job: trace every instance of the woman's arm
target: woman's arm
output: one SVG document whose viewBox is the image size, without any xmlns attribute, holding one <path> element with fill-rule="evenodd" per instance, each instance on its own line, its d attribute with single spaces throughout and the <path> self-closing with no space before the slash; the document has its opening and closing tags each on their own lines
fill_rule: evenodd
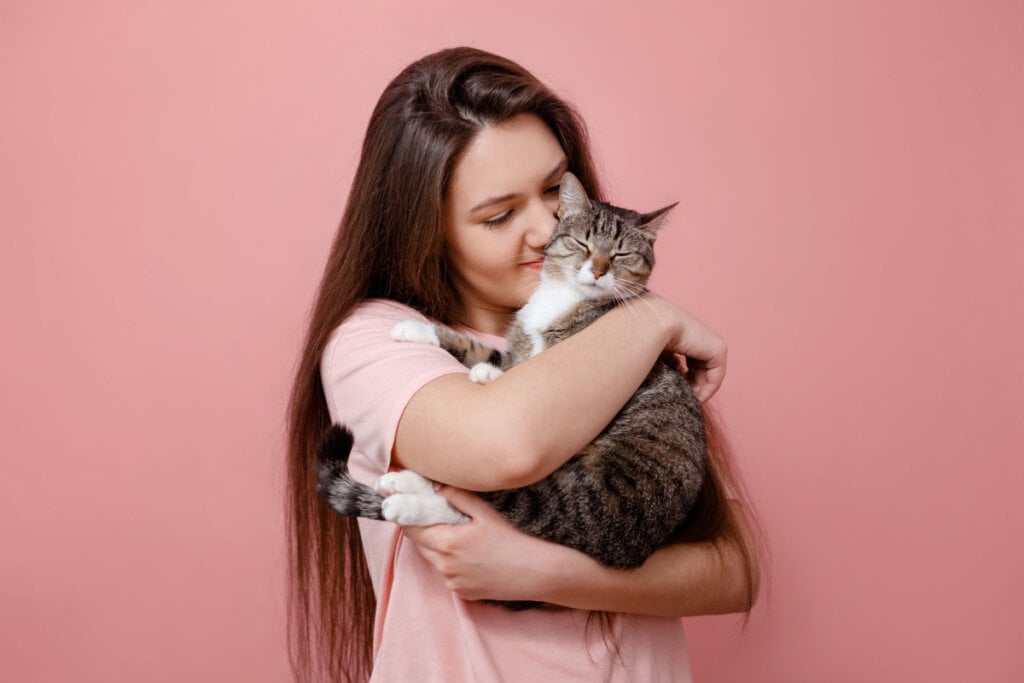
<svg viewBox="0 0 1024 683">
<path fill-rule="evenodd" d="M 749 586 L 738 546 L 725 540 L 669 545 L 655 552 L 642 567 L 628 571 L 608 568 L 583 553 L 524 534 L 511 525 L 483 500 L 468 492 L 446 487 L 441 490 L 452 503 L 474 519 L 466 524 L 403 528 L 404 534 L 442 574 L 448 587 L 465 599 L 537 600 L 575 608 L 676 617 L 744 611 Z M 730 501 L 742 534 L 749 535 L 749 525 L 738 501 Z M 754 593 L 756 597 L 758 578 L 754 576 Z"/>
<path fill-rule="evenodd" d="M 616 307 L 585 329 L 533 358 L 515 366 L 492 384 L 476 385 L 460 374 L 441 376 L 420 389 L 407 405 L 398 425 L 392 463 L 417 471 L 426 477 L 471 490 L 484 491 L 525 486 L 550 474 L 597 435 L 631 397 L 661 353 L 666 350 L 703 361 L 694 386 L 699 398 L 704 401 L 718 388 L 725 371 L 726 349 L 724 341 L 696 319 L 661 297 L 649 293 L 623 306 Z"/>
</svg>

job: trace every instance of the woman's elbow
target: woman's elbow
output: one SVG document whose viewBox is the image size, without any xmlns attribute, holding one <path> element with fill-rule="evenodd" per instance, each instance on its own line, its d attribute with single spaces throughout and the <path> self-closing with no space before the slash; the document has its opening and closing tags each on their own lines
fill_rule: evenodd
<svg viewBox="0 0 1024 683">
<path fill-rule="evenodd" d="M 520 488 L 534 483 L 548 475 L 552 471 L 546 464 L 548 460 L 539 444 L 519 434 L 504 438 L 502 434 L 494 433 L 492 441 L 496 445 L 490 459 L 492 471 L 488 475 L 481 491 L 487 491 Z"/>
<path fill-rule="evenodd" d="M 731 539 L 727 542 L 719 542 L 719 549 L 722 562 L 722 580 L 721 589 L 722 613 L 749 612 L 757 602 L 761 587 L 760 564 L 757 557 L 749 548 L 744 549 L 738 539 Z"/>
</svg>

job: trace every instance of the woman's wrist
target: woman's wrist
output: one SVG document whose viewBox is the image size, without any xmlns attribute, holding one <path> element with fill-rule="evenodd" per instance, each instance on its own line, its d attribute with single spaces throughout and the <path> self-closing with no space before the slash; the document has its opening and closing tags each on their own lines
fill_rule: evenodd
<svg viewBox="0 0 1024 683">
<path fill-rule="evenodd" d="M 673 304 L 662 297 L 651 292 L 647 292 L 640 296 L 629 300 L 613 309 L 606 315 L 620 318 L 619 323 L 652 340 L 662 349 L 669 348 L 680 339 L 682 334 L 681 311 Z"/>
<path fill-rule="evenodd" d="M 550 603 L 575 608 L 585 607 L 592 603 L 595 596 L 612 586 L 604 580 L 606 574 L 615 570 L 605 567 L 589 556 L 579 551 L 565 546 L 550 543 L 545 546 L 543 554 L 538 560 L 538 565 L 544 568 L 537 586 L 539 600 Z"/>
<path fill-rule="evenodd" d="M 684 334 L 684 326 L 682 320 L 682 310 L 664 298 L 648 292 L 645 296 L 651 304 L 650 308 L 655 314 L 659 329 L 663 335 L 665 348 L 670 349 L 674 346 L 678 346 Z"/>
<path fill-rule="evenodd" d="M 649 309 L 651 317 L 657 321 L 664 336 L 666 350 L 680 357 L 697 361 L 687 367 L 687 373 L 697 397 L 701 402 L 707 401 L 720 387 L 725 376 L 727 360 L 727 345 L 722 337 L 702 322 L 669 301 L 652 293 L 647 293 L 643 296 L 649 305 L 639 307 Z"/>
</svg>

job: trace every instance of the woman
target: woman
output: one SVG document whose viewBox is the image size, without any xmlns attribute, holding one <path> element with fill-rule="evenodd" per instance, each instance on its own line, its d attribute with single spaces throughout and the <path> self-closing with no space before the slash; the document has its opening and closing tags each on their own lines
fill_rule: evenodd
<svg viewBox="0 0 1024 683">
<path fill-rule="evenodd" d="M 390 343 L 387 330 L 402 317 L 431 318 L 498 345 L 507 323 L 537 285 L 540 254 L 556 223 L 559 176 L 570 169 L 594 198 L 602 198 L 582 124 L 573 110 L 513 62 L 477 50 L 460 48 L 429 55 L 406 69 L 386 88 L 371 118 L 353 187 L 320 287 L 291 399 L 289 418 L 290 639 L 293 668 L 301 681 L 320 673 L 333 680 L 425 680 L 690 680 L 680 616 L 750 610 L 757 592 L 757 564 L 739 484 L 711 422 L 711 478 L 687 540 L 661 549 L 636 571 L 611 570 L 572 550 L 523 535 L 470 492 L 523 486 L 551 473 L 598 433 L 635 391 L 655 360 L 666 350 L 699 361 L 692 374 L 698 398 L 708 399 L 724 375 L 725 347 L 720 338 L 684 312 L 652 293 L 631 310 L 614 309 L 584 331 L 523 363 L 489 386 L 472 384 L 459 364 L 435 346 Z M 336 516 L 315 495 L 315 446 L 332 420 L 346 423 L 356 435 L 349 468 L 367 483 L 388 469 L 406 467 L 453 486 L 442 491 L 474 520 L 464 525 L 409 528 Z M 481 598 L 543 601 L 561 606 L 516 613 L 474 601 Z M 586 627 L 596 611 L 618 613 L 604 639 Z"/>
</svg>

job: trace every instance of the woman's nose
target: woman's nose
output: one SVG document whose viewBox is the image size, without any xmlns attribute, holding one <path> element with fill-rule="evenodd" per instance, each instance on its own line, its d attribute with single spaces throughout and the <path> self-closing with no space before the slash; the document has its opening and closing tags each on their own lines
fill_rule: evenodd
<svg viewBox="0 0 1024 683">
<path fill-rule="evenodd" d="M 539 250 L 545 246 L 553 233 L 558 221 L 551 208 L 546 202 L 539 202 L 537 206 L 533 207 L 529 223 L 527 227 L 526 242 L 532 248 Z"/>
</svg>

